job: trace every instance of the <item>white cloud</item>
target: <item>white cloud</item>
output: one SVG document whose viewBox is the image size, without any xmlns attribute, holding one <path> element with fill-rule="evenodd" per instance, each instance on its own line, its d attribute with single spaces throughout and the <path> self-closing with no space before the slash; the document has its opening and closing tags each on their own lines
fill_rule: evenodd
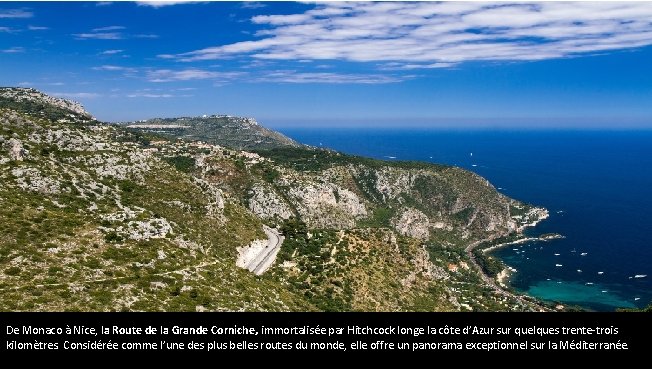
<svg viewBox="0 0 652 369">
<path fill-rule="evenodd" d="M 412 69 L 449 67 L 461 62 L 477 60 L 536 60 L 574 56 L 583 53 L 593 53 L 652 45 L 652 2 L 541 2 L 537 3 L 423 2 L 382 2 L 352 3 L 334 2 L 315 5 L 314 9 L 295 14 L 254 16 L 252 22 L 265 27 L 257 33 L 258 39 L 210 47 L 175 55 L 161 55 L 185 61 L 215 60 L 237 55 L 270 60 L 340 60 L 363 62 L 397 63 L 393 69 Z"/>
<path fill-rule="evenodd" d="M 33 13 L 29 11 L 27 11 L 23 9 L 6 9 L 4 10 L 0 9 L 0 18 L 29 18 L 33 17 Z"/>
<path fill-rule="evenodd" d="M 108 6 L 113 4 L 113 2 L 109 1 L 98 1 L 100 2 L 96 2 L 95 5 L 99 7 L 104 6 Z"/>
<path fill-rule="evenodd" d="M 134 35 L 135 38 L 139 38 L 152 39 L 158 38 L 159 36 L 155 34 L 138 34 Z"/>
<path fill-rule="evenodd" d="M 12 48 L 4 49 L 0 50 L 1 53 L 13 54 L 17 53 L 21 53 L 25 52 L 25 48 L 21 47 L 10 47 Z"/>
<path fill-rule="evenodd" d="M 92 29 L 92 32 L 101 32 L 112 31 L 123 30 L 126 28 L 123 26 L 104 26 L 106 27 L 101 27 Z"/>
<path fill-rule="evenodd" d="M 264 3 L 252 1 L 245 1 L 247 2 L 243 2 L 241 6 L 244 9 L 258 9 L 263 8 L 268 6 Z"/>
<path fill-rule="evenodd" d="M 133 38 L 152 39 L 160 37 L 154 34 L 130 34 L 123 31 L 127 28 L 123 26 L 106 26 L 104 27 L 95 28 L 88 32 L 84 33 L 74 34 L 75 38 L 82 40 L 94 39 L 99 40 L 119 40 L 129 38 Z"/>
<path fill-rule="evenodd" d="M 384 70 L 404 70 L 423 69 L 427 69 L 448 68 L 453 67 L 456 63 L 445 63 L 441 62 L 428 64 L 413 64 L 405 63 L 391 62 L 380 66 L 379 69 Z"/>
<path fill-rule="evenodd" d="M 132 98 L 170 98 L 175 97 L 175 95 L 169 94 L 159 94 L 145 93 L 137 92 L 139 93 L 128 94 L 127 97 Z"/>
<path fill-rule="evenodd" d="M 78 39 L 85 40 L 89 39 L 106 40 L 119 40 L 124 38 L 122 34 L 121 33 L 113 32 L 99 32 L 97 33 L 86 33 L 74 34 L 74 36 Z"/>
<path fill-rule="evenodd" d="M 224 82 L 232 80 L 240 76 L 244 75 L 244 73 L 238 72 L 221 72 L 198 69 L 186 69 L 180 70 L 158 69 L 156 70 L 150 70 L 146 72 L 147 78 L 150 82 L 168 82 L 177 81 L 200 80 L 214 80 Z"/>
<path fill-rule="evenodd" d="M 71 99 L 89 99 L 101 97 L 102 95 L 97 93 L 83 92 L 49 92 L 49 94 L 58 97 L 66 98 Z"/>
<path fill-rule="evenodd" d="M 400 82 L 409 77 L 399 77 L 376 74 L 350 74 L 313 72 L 279 71 L 275 71 L 253 80 L 257 82 L 292 83 L 318 83 L 341 84 L 380 84 Z"/>
<path fill-rule="evenodd" d="M 30 25 L 29 27 L 28 25 L 28 30 L 33 31 L 49 30 L 50 29 L 49 27 L 41 26 L 34 26 Z"/>
<path fill-rule="evenodd" d="M 10 28 L 8 27 L 0 27 L 0 32 L 5 32 L 10 33 L 14 31 Z"/>
<path fill-rule="evenodd" d="M 118 71 L 131 72 L 136 71 L 134 70 L 136 69 L 127 67 L 112 65 L 104 65 L 100 66 L 91 68 L 94 70 L 103 71 Z"/>
<path fill-rule="evenodd" d="M 100 54 L 103 55 L 112 55 L 119 54 L 124 52 L 124 50 L 118 49 L 109 49 L 111 50 L 106 50 L 101 52 Z"/>
<path fill-rule="evenodd" d="M 178 5 L 203 3 L 200 1 L 193 1 L 187 0 L 189 1 L 137 1 L 138 6 L 148 6 L 156 8 L 161 8 L 159 7 Z"/>
</svg>

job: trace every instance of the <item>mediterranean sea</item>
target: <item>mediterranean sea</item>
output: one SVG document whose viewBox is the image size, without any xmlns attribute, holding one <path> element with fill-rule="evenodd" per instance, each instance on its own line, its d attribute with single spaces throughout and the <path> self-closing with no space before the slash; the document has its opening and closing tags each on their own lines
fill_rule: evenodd
<svg viewBox="0 0 652 369">
<path fill-rule="evenodd" d="M 618 308 L 644 307 L 652 301 L 652 131 L 534 130 L 474 130 L 286 128 L 280 131 L 302 143 L 335 149 L 347 153 L 387 160 L 415 160 L 454 165 L 473 171 L 488 179 L 499 191 L 515 199 L 548 209 L 551 217 L 527 232 L 531 237 L 546 233 L 559 233 L 567 238 L 543 242 L 526 243 L 497 250 L 493 254 L 518 271 L 510 278 L 510 283 L 517 291 L 545 300 L 601 311 L 612 311 Z"/>
</svg>

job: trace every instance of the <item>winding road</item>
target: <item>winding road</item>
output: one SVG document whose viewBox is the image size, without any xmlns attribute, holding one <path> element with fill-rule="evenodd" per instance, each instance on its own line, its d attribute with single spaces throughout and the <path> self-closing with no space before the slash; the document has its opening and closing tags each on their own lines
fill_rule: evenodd
<svg viewBox="0 0 652 369">
<path fill-rule="evenodd" d="M 247 269 L 257 275 L 263 274 L 273 263 L 284 240 L 284 236 L 274 229 L 264 226 L 262 227 L 268 238 L 266 247 L 250 262 L 246 266 Z M 13 286 L 5 288 L 1 288 L 0 292 L 11 290 L 18 290 L 27 288 L 83 285 L 87 283 L 99 283 L 111 281 L 130 280 L 134 279 L 134 276 L 126 276 L 122 277 L 112 277 L 69 282 L 65 282 L 45 283 L 28 286 Z M 181 273 L 192 270 L 198 271 L 206 267 L 218 264 L 220 260 L 214 260 L 194 265 L 190 265 L 183 268 L 157 273 L 148 274 L 148 276 L 161 276 Z"/>
<path fill-rule="evenodd" d="M 543 310 L 549 310 L 544 306 L 535 302 L 527 300 L 522 296 L 511 292 L 500 287 L 493 278 L 487 275 L 477 261 L 473 252 L 475 248 L 484 242 L 492 241 L 507 234 L 500 234 L 474 242 L 468 245 L 465 250 L 472 263 L 485 283 L 491 287 L 497 293 L 503 296 L 514 298 L 522 304 L 526 306 L 535 306 Z"/>
<path fill-rule="evenodd" d="M 268 238 L 266 247 L 250 262 L 246 265 L 246 269 L 257 275 L 263 274 L 274 262 L 284 240 L 284 236 L 279 233 L 276 230 L 266 226 L 262 227 Z"/>
</svg>

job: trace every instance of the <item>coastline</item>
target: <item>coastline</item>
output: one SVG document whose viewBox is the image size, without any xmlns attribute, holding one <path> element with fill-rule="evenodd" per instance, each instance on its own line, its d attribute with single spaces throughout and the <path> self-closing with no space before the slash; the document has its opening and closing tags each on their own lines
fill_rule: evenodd
<svg viewBox="0 0 652 369">
<path fill-rule="evenodd" d="M 511 245 L 534 241 L 539 241 L 546 242 L 555 239 L 564 238 L 564 236 L 559 234 L 545 234 L 538 237 L 526 237 L 522 234 L 526 229 L 534 227 L 542 221 L 549 217 L 549 213 L 547 209 L 543 208 L 533 208 L 528 214 L 532 213 L 538 215 L 534 221 L 518 226 L 516 230 L 496 235 L 471 243 L 465 248 L 465 252 L 480 275 L 483 281 L 498 293 L 515 299 L 527 306 L 537 307 L 541 311 L 554 311 L 542 301 L 534 297 L 512 291 L 508 284 L 509 278 L 516 269 L 505 265 L 495 278 L 485 273 L 485 272 L 478 262 L 473 252 L 477 247 L 487 242 L 491 242 L 504 237 L 515 235 L 518 237 L 516 240 L 502 243 L 481 249 L 483 254 L 487 252 Z"/>
<path fill-rule="evenodd" d="M 565 238 L 565 236 L 558 234 L 551 234 L 553 235 L 548 235 L 537 237 L 524 237 L 513 241 L 507 242 L 502 243 L 485 248 L 481 249 L 483 253 L 491 252 L 504 247 L 530 242 L 548 242 L 552 240 Z"/>
<path fill-rule="evenodd" d="M 507 266 L 496 276 L 496 278 L 498 285 L 505 289 L 508 289 L 509 287 L 508 283 L 510 278 L 513 272 L 514 273 L 518 271 L 514 268 Z"/>
</svg>

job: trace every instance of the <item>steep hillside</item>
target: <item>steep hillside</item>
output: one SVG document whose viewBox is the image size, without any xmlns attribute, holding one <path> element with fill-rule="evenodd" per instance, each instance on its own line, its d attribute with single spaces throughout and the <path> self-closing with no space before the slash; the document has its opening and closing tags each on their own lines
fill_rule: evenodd
<svg viewBox="0 0 652 369">
<path fill-rule="evenodd" d="M 59 120 L 64 122 L 73 118 L 84 122 L 93 120 L 92 115 L 85 110 L 79 103 L 64 99 L 53 97 L 31 88 L 9 87 L 0 87 L 0 108 L 9 108 L 51 120 Z"/>
<path fill-rule="evenodd" d="M 171 138 L 180 138 L 186 140 L 196 140 L 236 149 L 267 149 L 287 146 L 292 147 L 300 146 L 296 142 L 280 133 L 270 130 L 260 125 L 253 118 L 243 118 L 224 115 L 213 115 L 200 117 L 159 118 L 135 122 L 126 124 L 129 128 L 157 134 Z"/>
<path fill-rule="evenodd" d="M 385 162 L 299 146 L 261 147 L 254 153 L 201 142 L 172 140 L 94 121 L 86 112 L 30 90 L 0 88 L 0 310 L 192 310 L 526 310 L 537 308 L 530 303 L 501 292 L 483 281 L 464 248 L 478 241 L 517 233 L 523 226 L 545 216 L 545 210 L 532 208 L 501 195 L 483 178 L 458 168 L 410 162 Z M 273 266 L 260 277 L 235 264 L 253 241 L 265 239 L 263 224 L 277 228 L 286 236 Z"/>
</svg>

